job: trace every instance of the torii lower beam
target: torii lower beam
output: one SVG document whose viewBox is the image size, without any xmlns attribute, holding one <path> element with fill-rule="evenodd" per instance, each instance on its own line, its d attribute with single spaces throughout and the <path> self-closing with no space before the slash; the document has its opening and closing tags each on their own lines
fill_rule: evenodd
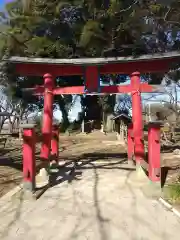
<svg viewBox="0 0 180 240">
<path fill-rule="evenodd" d="M 104 86 L 100 88 L 100 92 L 86 92 L 84 86 L 80 86 L 64 87 L 57 87 L 51 91 L 55 95 L 61 95 L 76 94 L 95 95 L 114 94 L 127 93 L 131 92 L 131 89 L 133 92 L 132 86 L 128 84 L 129 85 L 115 86 Z M 148 83 L 141 83 L 139 90 L 141 92 L 163 92 L 165 91 L 165 87 L 161 86 L 151 85 L 146 84 Z M 45 86 L 38 86 L 36 87 L 23 89 L 23 92 L 31 92 L 35 95 L 44 95 L 45 88 L 43 87 Z"/>
</svg>

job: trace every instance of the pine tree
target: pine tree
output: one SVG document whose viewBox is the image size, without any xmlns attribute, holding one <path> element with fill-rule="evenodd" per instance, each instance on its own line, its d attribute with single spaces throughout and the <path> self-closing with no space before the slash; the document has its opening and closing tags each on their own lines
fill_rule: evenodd
<svg viewBox="0 0 180 240">
<path fill-rule="evenodd" d="M 167 51 L 167 50 L 178 49 L 180 45 L 177 36 L 179 29 L 179 14 L 180 4 L 177 0 L 169 5 L 163 5 L 164 1 L 128 0 L 101 0 L 97 1 L 79 0 L 63 0 L 65 1 L 53 0 L 49 1 L 45 0 L 16 0 L 6 5 L 8 17 L 1 14 L 4 23 L 7 23 L 7 29 L 3 32 L 0 45 L 2 54 L 8 56 L 14 55 L 36 57 L 65 58 L 113 56 L 126 56 L 130 55 L 137 56 L 142 54 Z M 67 98 L 66 104 L 60 97 L 57 100 L 59 106 L 64 113 L 64 120 L 67 120 L 66 106 L 72 101 L 72 97 Z M 167 35 L 167 31 L 171 31 L 174 44 L 169 44 Z M 99 109 L 105 109 L 100 98 L 97 97 L 96 102 L 99 103 Z M 25 85 L 32 85 L 34 80 L 29 78 L 24 78 L 26 82 Z M 13 76 L 12 81 L 14 84 L 19 86 L 18 78 Z M 109 78 L 114 79 L 114 76 L 105 76 L 105 80 Z M 61 82 L 67 82 L 64 77 Z M 161 79 L 154 75 L 154 79 Z M 83 80 L 79 78 L 79 85 Z M 109 109 L 114 110 L 109 104 Z M 42 83 L 42 79 L 37 80 Z"/>
</svg>

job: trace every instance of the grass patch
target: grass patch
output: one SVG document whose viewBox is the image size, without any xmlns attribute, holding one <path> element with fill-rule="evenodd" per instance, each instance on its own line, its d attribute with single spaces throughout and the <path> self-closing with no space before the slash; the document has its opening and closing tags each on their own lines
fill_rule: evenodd
<svg viewBox="0 0 180 240">
<path fill-rule="evenodd" d="M 167 197 L 170 202 L 173 203 L 179 203 L 180 205 L 180 183 L 174 183 L 176 184 L 171 184 L 165 187 L 165 197 Z"/>
</svg>

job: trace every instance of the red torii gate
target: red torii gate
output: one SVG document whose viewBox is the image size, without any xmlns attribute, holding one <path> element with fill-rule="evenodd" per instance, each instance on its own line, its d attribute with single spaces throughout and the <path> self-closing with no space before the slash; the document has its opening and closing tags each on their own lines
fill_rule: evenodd
<svg viewBox="0 0 180 240">
<path fill-rule="evenodd" d="M 35 58 L 13 57 L 7 60 L 15 65 L 16 73 L 22 76 L 34 75 L 39 76 L 44 76 L 44 86 L 38 86 L 32 89 L 35 95 L 36 94 L 44 95 L 44 108 L 42 132 L 43 137 L 42 141 L 41 157 L 47 160 L 49 159 L 51 144 L 52 127 L 53 107 L 52 109 L 54 95 L 63 94 L 106 94 L 131 93 L 132 99 L 132 110 L 133 130 L 135 147 L 134 152 L 136 163 L 140 163 L 141 159 L 144 159 L 145 154 L 143 140 L 143 126 L 142 115 L 141 92 L 150 92 L 157 91 L 158 87 L 148 85 L 147 83 L 140 83 L 140 73 L 164 72 L 168 71 L 172 62 L 177 62 L 180 58 L 180 53 L 175 52 L 161 54 L 145 55 L 138 58 L 129 57 L 107 58 L 95 58 L 73 59 L 57 59 Z M 109 74 L 111 73 L 120 74 L 129 74 L 131 79 L 131 84 L 120 86 L 100 86 L 99 74 Z M 59 87 L 55 87 L 54 78 L 62 76 L 76 76 L 74 75 L 85 76 L 85 86 Z"/>
</svg>

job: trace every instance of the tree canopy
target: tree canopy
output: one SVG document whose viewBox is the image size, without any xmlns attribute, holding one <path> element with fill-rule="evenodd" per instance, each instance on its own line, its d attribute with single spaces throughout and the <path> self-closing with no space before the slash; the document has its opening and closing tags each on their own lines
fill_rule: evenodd
<svg viewBox="0 0 180 240">
<path fill-rule="evenodd" d="M 179 30 L 180 20 L 179 9 L 180 11 L 180 1 L 176 0 L 175 1 L 151 0 L 100 0 L 96 1 L 82 0 L 53 0 L 49 1 L 45 0 L 16 0 L 6 4 L 6 13 L 1 13 L 0 18 L 5 29 L 0 29 L 1 40 L 0 45 L 0 51 L 1 57 L 8 57 L 14 55 L 19 56 L 40 57 L 63 58 L 122 56 L 126 56 L 130 55 L 137 56 L 144 54 L 159 52 L 164 52 L 174 50 L 179 50 L 180 46 Z M 10 85 L 16 87 L 28 86 L 42 82 L 42 78 L 32 77 L 26 77 L 20 80 L 18 76 L 12 75 L 8 65 L 8 80 L 14 83 Z M 64 121 L 68 120 L 67 114 L 68 106 L 72 104 L 72 96 L 66 97 L 58 96 L 56 99 L 57 106 L 62 110 Z M 107 112 L 112 111 L 114 102 L 113 97 L 100 97 L 95 101 L 103 111 Z M 57 78 L 56 81 L 62 85 L 72 84 L 71 77 L 67 78 Z M 103 76 L 103 81 L 113 80 L 114 82 L 121 81 L 118 76 L 109 75 L 111 76 Z M 157 75 L 152 75 L 152 79 L 156 82 L 160 81 L 161 76 Z M 81 85 L 84 79 L 78 78 L 77 85 Z M 41 105 L 42 102 L 40 98 L 37 102 Z"/>
<path fill-rule="evenodd" d="M 67 58 L 87 56 L 90 57 L 108 55 L 133 55 L 151 52 L 159 52 L 179 48 L 179 42 L 177 39 L 179 28 L 179 16 L 178 12 L 180 7 L 180 1 L 170 1 L 170 5 L 163 4 L 167 1 L 131 0 L 101 0 L 97 1 L 79 0 L 62 0 L 64 1 L 54 0 L 49 1 L 45 0 L 17 0 L 11 2 L 6 5 L 7 14 L 1 14 L 1 18 L 9 27 L 8 31 L 4 32 L 6 40 L 4 44 L 4 50 L 7 54 L 25 56 L 35 56 L 61 58 Z M 168 39 L 171 34 L 170 45 Z"/>
</svg>

